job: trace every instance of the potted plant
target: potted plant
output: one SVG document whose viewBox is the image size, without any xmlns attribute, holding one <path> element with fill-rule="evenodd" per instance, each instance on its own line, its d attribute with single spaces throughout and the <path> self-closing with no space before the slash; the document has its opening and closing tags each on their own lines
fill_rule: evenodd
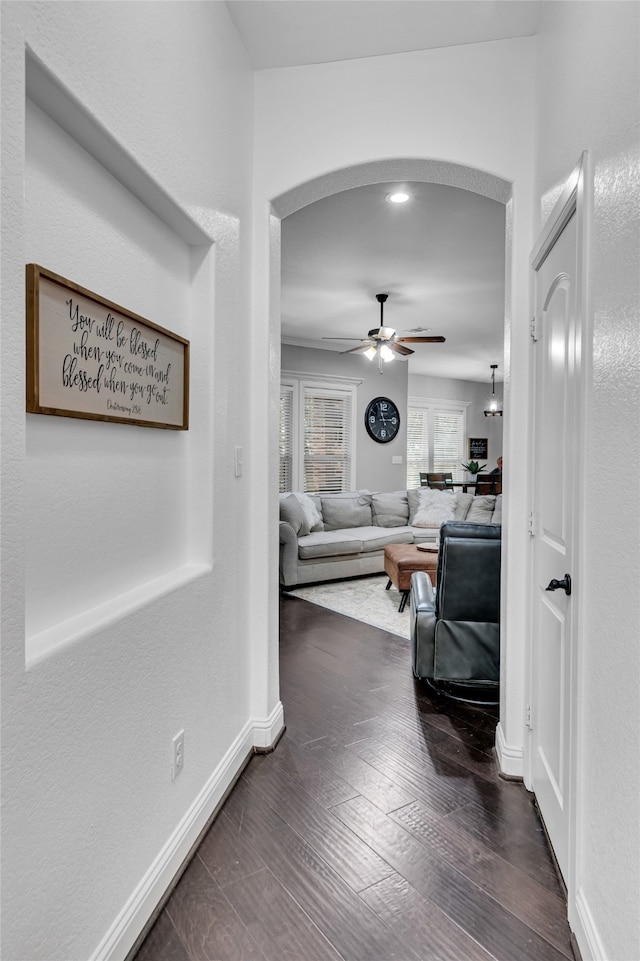
<svg viewBox="0 0 640 961">
<path fill-rule="evenodd" d="M 478 461 L 470 460 L 466 463 L 461 464 L 462 468 L 469 474 L 471 475 L 471 479 L 475 480 L 477 476 L 481 471 L 486 470 L 487 464 L 480 465 Z"/>
</svg>

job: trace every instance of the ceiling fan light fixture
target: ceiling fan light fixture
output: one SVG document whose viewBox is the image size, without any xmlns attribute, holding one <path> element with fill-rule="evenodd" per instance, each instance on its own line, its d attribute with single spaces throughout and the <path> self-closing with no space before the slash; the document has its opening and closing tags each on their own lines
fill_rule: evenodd
<svg viewBox="0 0 640 961">
<path fill-rule="evenodd" d="M 445 343 L 445 336 L 422 336 L 398 337 L 395 329 L 384 325 L 384 305 L 389 295 L 385 293 L 377 293 L 376 299 L 380 305 L 380 327 L 369 329 L 367 337 L 368 343 L 364 337 L 359 345 L 341 352 L 346 354 L 355 353 L 361 354 L 370 361 L 377 360 L 379 372 L 382 373 L 384 364 L 390 362 L 398 357 L 403 360 L 414 353 L 413 349 L 408 347 L 407 343 Z M 354 340 L 358 338 L 346 337 L 333 338 L 326 337 L 322 339 Z"/>
<path fill-rule="evenodd" d="M 411 198 L 409 194 L 405 191 L 401 190 L 397 190 L 389 193 L 385 196 L 386 201 L 393 204 L 402 204 L 408 202 Z"/>
</svg>

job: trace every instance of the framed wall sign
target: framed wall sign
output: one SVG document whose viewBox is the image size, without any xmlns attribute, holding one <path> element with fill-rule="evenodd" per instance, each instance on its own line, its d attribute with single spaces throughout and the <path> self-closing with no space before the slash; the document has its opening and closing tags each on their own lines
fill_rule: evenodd
<svg viewBox="0 0 640 961">
<path fill-rule="evenodd" d="M 480 459 L 487 459 L 488 455 L 488 438 L 468 438 L 469 459 L 479 460 Z"/>
<path fill-rule="evenodd" d="M 26 265 L 27 412 L 123 423 L 146 427 L 185 430 L 189 427 L 189 341 L 74 283 L 35 264 Z"/>
</svg>

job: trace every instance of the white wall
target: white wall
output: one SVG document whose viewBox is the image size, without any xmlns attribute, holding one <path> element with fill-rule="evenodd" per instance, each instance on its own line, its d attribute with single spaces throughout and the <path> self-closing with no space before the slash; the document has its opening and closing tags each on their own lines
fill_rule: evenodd
<svg viewBox="0 0 640 961">
<path fill-rule="evenodd" d="M 251 220 L 252 78 L 224 3 L 2 4 L 2 473 L 3 957 L 8 961 L 63 961 L 124 956 L 197 834 L 254 743 L 269 743 L 280 723 L 276 681 L 263 668 L 266 644 L 256 653 L 245 592 L 248 488 L 251 391 L 244 376 L 249 322 L 248 234 Z M 191 429 L 185 433 L 24 414 L 24 264 L 33 260 L 191 340 Z M 75 140 L 36 106 L 25 107 L 25 48 L 62 83 L 63 118 L 81 117 Z M 88 131 L 105 132 L 142 193 L 136 198 L 79 144 Z M 168 194 L 201 234 L 198 247 L 158 216 Z M 170 739 L 185 729 L 186 768 L 174 783 L 170 776 Z M 245 475 L 234 477 L 234 446 L 245 448 Z"/>
<path fill-rule="evenodd" d="M 277 489 L 277 449 L 269 449 L 268 438 L 277 436 L 277 404 L 279 376 L 279 225 L 277 216 L 270 216 L 270 202 L 281 216 L 320 196 L 366 182 L 410 178 L 422 158 L 433 162 L 433 178 L 446 183 L 452 164 L 472 168 L 479 183 L 484 172 L 514 184 L 507 214 L 512 256 L 507 265 L 507 319 L 505 335 L 505 389 L 504 448 L 510 495 L 505 507 L 504 565 L 508 596 L 502 664 L 500 760 L 507 773 L 522 774 L 524 695 L 524 640 L 526 633 L 526 572 L 523 564 L 511 563 L 511 557 L 521 557 L 529 546 L 526 532 L 529 380 L 528 257 L 532 241 L 533 90 L 535 41 L 529 38 L 312 66 L 261 71 L 256 74 L 255 100 L 254 333 L 258 349 L 269 355 L 269 371 L 253 370 L 252 377 L 264 400 L 253 421 L 255 449 L 262 449 L 274 493 Z M 277 498 L 272 496 L 268 518 L 262 521 L 265 534 L 270 537 L 269 554 L 252 556 L 253 571 L 277 569 Z M 260 603 L 271 604 L 271 647 L 276 633 L 277 580 L 274 572 Z M 258 498 L 262 487 L 256 482 L 252 497 Z M 473 176 L 465 186 L 473 190 Z"/>
<path fill-rule="evenodd" d="M 355 378 L 362 381 L 357 387 L 356 416 L 356 469 L 355 488 L 360 489 L 387 491 L 406 489 L 406 442 L 407 364 L 400 362 L 393 362 L 385 365 L 383 375 L 379 373 L 377 365 L 360 356 L 346 356 L 336 351 L 282 345 L 281 365 L 283 370 L 305 372 Z M 377 396 L 386 396 L 395 402 L 401 415 L 401 426 L 398 435 L 389 444 L 379 444 L 370 438 L 364 426 L 364 415 L 368 403 Z M 400 465 L 392 464 L 392 456 L 400 456 L 402 461 Z"/>
<path fill-rule="evenodd" d="M 467 411 L 467 438 L 487 438 L 488 444 L 487 469 L 491 472 L 496 466 L 497 458 L 502 455 L 503 439 L 503 418 L 485 418 L 484 411 L 491 396 L 491 385 L 439 377 L 409 374 L 409 397 L 421 397 L 463 401 L 469 404 Z M 496 383 L 496 397 L 502 399 L 502 384 Z M 465 443 L 464 461 L 468 460 L 468 444 Z"/>
<path fill-rule="evenodd" d="M 586 440 L 583 463 L 585 490 L 583 534 L 584 607 L 579 651 L 578 758 L 579 789 L 575 899 L 569 905 L 583 958 L 635 961 L 640 955 L 640 758 L 637 741 L 640 728 L 640 647 L 638 643 L 640 566 L 640 481 L 632 459 L 640 444 L 639 308 L 640 304 L 639 128 L 640 116 L 640 5 L 626 2 L 546 2 L 538 47 L 537 70 L 538 103 L 536 117 L 538 132 L 536 180 L 542 224 L 562 184 L 587 148 L 591 163 L 589 273 L 589 325 L 593 335 L 585 347 L 583 364 L 588 376 L 583 401 Z"/>
</svg>

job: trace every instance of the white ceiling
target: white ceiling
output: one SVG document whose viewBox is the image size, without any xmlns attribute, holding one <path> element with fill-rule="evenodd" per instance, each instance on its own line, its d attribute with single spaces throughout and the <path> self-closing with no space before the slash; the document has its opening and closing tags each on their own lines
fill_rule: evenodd
<svg viewBox="0 0 640 961">
<path fill-rule="evenodd" d="M 429 183 L 408 184 L 411 202 L 398 206 L 384 200 L 393 185 L 376 184 L 348 190 L 308 205 L 282 220 L 282 338 L 285 343 L 345 350 L 358 343 L 323 340 L 326 336 L 365 338 L 369 329 L 380 326 L 380 309 L 374 294 L 389 293 L 384 309 L 384 323 L 403 334 L 425 327 L 427 336 L 445 335 L 446 344 L 411 345 L 416 352 L 409 360 L 410 372 L 477 381 L 490 379 L 490 363 L 498 363 L 501 377 L 503 356 L 505 207 L 499 202 L 459 188 Z"/>
<path fill-rule="evenodd" d="M 408 363 L 411 373 L 489 382 L 492 362 L 500 364 L 495 379 L 502 380 L 504 312 L 504 206 L 498 202 L 458 188 L 434 184 L 409 184 L 413 201 L 398 207 L 384 201 L 392 185 L 381 184 L 351 189 L 311 204 L 282 220 L 282 340 L 287 343 L 341 350 L 357 344 L 322 339 L 330 336 L 361 338 L 381 321 L 375 293 L 389 293 L 383 321 L 401 333 L 428 327 L 428 335 L 445 335 L 446 344 L 417 345 Z M 227 5 L 254 69 L 283 67 L 365 57 L 536 34 L 544 0 L 227 0 Z"/>
<path fill-rule="evenodd" d="M 536 34 L 544 0 L 227 0 L 227 6 L 254 68 L 283 67 L 366 57 Z"/>
</svg>

